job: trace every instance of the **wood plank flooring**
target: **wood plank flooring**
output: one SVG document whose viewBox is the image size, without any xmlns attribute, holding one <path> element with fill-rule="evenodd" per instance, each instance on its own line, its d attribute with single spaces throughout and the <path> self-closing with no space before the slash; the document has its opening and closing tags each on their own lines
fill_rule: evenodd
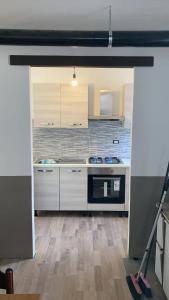
<svg viewBox="0 0 169 300">
<path fill-rule="evenodd" d="M 40 293 L 42 300 L 112 300 L 132 300 L 125 280 L 125 271 L 122 258 L 126 256 L 128 231 L 127 218 L 120 218 L 116 215 L 112 215 L 112 213 L 93 213 L 92 216 L 84 216 L 79 213 L 68 213 L 44 213 L 35 218 L 36 222 L 36 254 L 35 259 L 24 260 L 20 261 L 0 261 L 0 268 L 3 270 L 10 265 L 14 270 L 14 277 L 15 293 Z"/>
</svg>

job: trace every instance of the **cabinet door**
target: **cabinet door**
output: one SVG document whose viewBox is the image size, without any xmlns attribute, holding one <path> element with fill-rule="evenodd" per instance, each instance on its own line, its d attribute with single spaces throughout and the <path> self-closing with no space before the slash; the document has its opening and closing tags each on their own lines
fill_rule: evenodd
<svg viewBox="0 0 169 300">
<path fill-rule="evenodd" d="M 35 206 L 35 210 L 59 210 L 59 168 L 38 168 L 38 167 L 34 169 L 34 194 Z"/>
<path fill-rule="evenodd" d="M 165 221 L 165 252 L 167 252 L 169 256 L 169 224 L 165 219 L 164 223 Z"/>
<path fill-rule="evenodd" d="M 157 226 L 157 241 L 161 249 L 162 248 L 163 250 L 164 246 L 164 235 L 165 229 L 164 231 L 165 227 L 164 219 L 162 215 L 163 214 L 161 214 L 158 221 Z"/>
<path fill-rule="evenodd" d="M 87 210 L 87 168 L 80 168 L 74 167 L 76 168 L 60 168 L 60 210 L 71 210 L 73 211 L 78 210 L 80 211 Z"/>
<path fill-rule="evenodd" d="M 162 285 L 163 275 L 163 259 L 164 251 L 160 246 L 157 241 L 156 243 L 156 250 L 155 265 L 155 271 L 156 275 L 159 280 L 159 281 Z"/>
<path fill-rule="evenodd" d="M 46 83 L 38 83 L 33 85 L 33 89 L 32 93 L 33 99 L 33 126 L 36 127 L 47 127 L 51 128 L 56 127 L 56 128 L 60 127 L 60 85 L 58 84 Z"/>
<path fill-rule="evenodd" d="M 75 87 L 73 87 L 69 84 L 61 85 L 61 128 L 87 128 L 88 126 L 88 86 L 86 85 L 79 85 Z"/>
<path fill-rule="evenodd" d="M 169 253 L 165 252 L 164 255 L 164 266 L 163 281 L 163 286 L 164 292 L 166 295 L 168 300 L 169 298 Z"/>
</svg>

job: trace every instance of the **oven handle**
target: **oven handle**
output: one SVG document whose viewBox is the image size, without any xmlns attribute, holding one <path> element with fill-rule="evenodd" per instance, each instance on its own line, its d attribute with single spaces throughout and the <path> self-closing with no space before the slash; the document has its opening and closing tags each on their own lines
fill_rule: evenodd
<svg viewBox="0 0 169 300">
<path fill-rule="evenodd" d="M 119 177 L 93 177 L 94 180 L 111 180 L 109 179 L 113 180 L 111 179 L 117 180 L 121 180 L 121 178 Z"/>
<path fill-rule="evenodd" d="M 104 197 L 107 197 L 108 195 L 108 186 L 107 181 L 104 181 Z"/>
</svg>

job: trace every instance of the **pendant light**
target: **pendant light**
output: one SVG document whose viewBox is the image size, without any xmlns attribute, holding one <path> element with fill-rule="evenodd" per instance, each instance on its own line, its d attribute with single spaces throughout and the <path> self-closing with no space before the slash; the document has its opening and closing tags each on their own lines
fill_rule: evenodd
<svg viewBox="0 0 169 300">
<path fill-rule="evenodd" d="M 75 68 L 74 66 L 74 70 L 72 82 L 72 86 L 74 86 L 74 87 L 78 85 L 78 82 L 76 78 Z"/>
</svg>

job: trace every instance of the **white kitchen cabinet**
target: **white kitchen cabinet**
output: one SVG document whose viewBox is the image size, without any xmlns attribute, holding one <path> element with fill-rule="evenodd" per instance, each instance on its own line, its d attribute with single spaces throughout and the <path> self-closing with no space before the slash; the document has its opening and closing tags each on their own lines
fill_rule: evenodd
<svg viewBox="0 0 169 300">
<path fill-rule="evenodd" d="M 62 84 L 61 87 L 61 128 L 87 128 L 88 126 L 88 86 L 86 85 L 79 85 L 75 87 L 73 87 L 69 84 Z"/>
<path fill-rule="evenodd" d="M 165 294 L 168 300 L 169 298 L 169 253 L 165 252 L 164 255 L 164 266 L 163 281 L 163 289 Z"/>
<path fill-rule="evenodd" d="M 163 252 L 164 252 L 163 250 L 158 243 L 157 241 L 156 244 L 156 252 L 155 267 L 155 272 L 158 279 L 161 284 L 162 284 L 163 276 Z"/>
<path fill-rule="evenodd" d="M 165 219 L 165 253 L 166 251 L 169 255 L 169 224 Z"/>
<path fill-rule="evenodd" d="M 50 83 L 35 83 L 37 84 L 33 84 L 32 92 L 33 102 L 33 126 L 36 127 L 59 128 L 60 126 L 60 84 Z"/>
<path fill-rule="evenodd" d="M 35 210 L 52 210 L 56 211 L 59 210 L 59 168 L 55 167 L 56 168 L 42 167 L 35 167 L 34 170 L 34 192 Z"/>
<path fill-rule="evenodd" d="M 158 243 L 162 249 L 163 247 L 164 249 L 164 241 L 165 235 L 164 237 L 165 233 L 165 224 L 163 215 L 161 214 L 158 221 L 157 228 L 157 238 L 156 238 L 158 242 Z"/>
<path fill-rule="evenodd" d="M 164 263 L 163 280 L 163 289 L 165 294 L 166 294 L 168 300 L 169 298 L 169 223 L 165 221 L 166 226 L 165 229 L 165 239 L 164 256 Z"/>
<path fill-rule="evenodd" d="M 60 169 L 60 210 L 67 211 L 71 210 L 72 211 L 83 211 L 87 210 L 87 168 L 69 167 L 61 168 Z"/>
<path fill-rule="evenodd" d="M 163 287 L 164 292 L 168 300 L 169 300 L 169 252 L 169 224 L 164 218 L 162 214 L 161 213 L 157 226 L 157 231 L 156 250 L 155 268 L 155 272 L 159 280 Z"/>
<path fill-rule="evenodd" d="M 88 128 L 88 85 L 79 85 L 74 87 L 69 84 L 42 83 L 41 83 L 33 84 L 32 92 L 33 104 L 33 127 L 60 128 Z"/>
<path fill-rule="evenodd" d="M 122 95 L 121 90 L 114 91 L 112 90 L 100 90 L 96 88 L 94 91 L 94 95 L 93 96 L 90 100 L 89 111 L 89 119 L 97 119 L 101 120 L 112 119 L 121 119 L 122 117 Z"/>
<path fill-rule="evenodd" d="M 155 268 L 155 272 L 160 283 L 162 284 L 163 276 L 163 264 L 164 246 L 164 219 L 162 215 L 160 215 L 157 226 L 157 230 L 156 247 L 156 251 Z"/>
</svg>

